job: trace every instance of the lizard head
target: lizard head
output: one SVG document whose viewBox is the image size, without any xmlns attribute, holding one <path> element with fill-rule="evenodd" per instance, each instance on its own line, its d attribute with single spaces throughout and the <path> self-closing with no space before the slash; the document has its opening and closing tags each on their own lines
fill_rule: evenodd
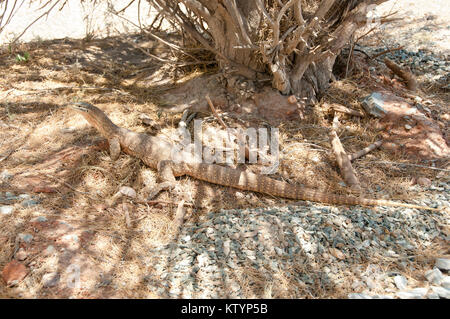
<svg viewBox="0 0 450 319">
<path fill-rule="evenodd" d="M 65 105 L 80 114 L 106 138 L 110 138 L 112 134 L 116 132 L 118 128 L 105 114 L 105 113 L 98 108 L 91 104 L 84 102 L 72 102 Z"/>
</svg>

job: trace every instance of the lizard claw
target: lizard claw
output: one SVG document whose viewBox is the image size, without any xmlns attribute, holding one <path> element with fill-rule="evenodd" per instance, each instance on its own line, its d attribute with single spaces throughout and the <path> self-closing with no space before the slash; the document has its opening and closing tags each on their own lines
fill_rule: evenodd
<svg viewBox="0 0 450 319">
<path fill-rule="evenodd" d="M 149 201 L 151 200 L 158 195 L 161 191 L 165 190 L 172 189 L 175 187 L 175 183 L 166 181 L 166 182 L 161 183 L 157 184 L 154 188 L 152 188 L 148 196 L 147 197 L 147 201 Z"/>
</svg>

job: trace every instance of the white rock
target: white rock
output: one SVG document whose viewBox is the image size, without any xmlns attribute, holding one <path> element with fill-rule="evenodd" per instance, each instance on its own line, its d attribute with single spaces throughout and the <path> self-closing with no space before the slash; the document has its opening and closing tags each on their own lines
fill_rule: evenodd
<svg viewBox="0 0 450 319">
<path fill-rule="evenodd" d="M 433 284 L 440 285 L 441 282 L 443 278 L 443 276 L 441 272 L 438 268 L 433 268 L 435 269 L 430 270 L 425 273 L 425 276 L 428 281 L 429 282 Z"/>
<path fill-rule="evenodd" d="M 52 245 L 50 245 L 45 249 L 44 254 L 45 256 L 49 256 L 54 254 L 56 251 L 55 247 Z"/>
<path fill-rule="evenodd" d="M 43 276 L 41 281 L 44 287 L 51 287 L 55 286 L 58 282 L 60 277 L 58 272 L 53 272 L 52 273 L 48 273 Z"/>
<path fill-rule="evenodd" d="M 9 215 L 14 211 L 14 207 L 12 206 L 0 206 L 0 214 L 3 215 Z"/>
<path fill-rule="evenodd" d="M 437 258 L 436 260 L 435 267 L 436 267 L 442 270 L 450 270 L 450 259 L 446 258 Z"/>
<path fill-rule="evenodd" d="M 228 256 L 230 254 L 230 250 L 231 242 L 230 240 L 225 240 L 223 244 L 223 249 L 225 256 Z"/>
<path fill-rule="evenodd" d="M 351 299 L 371 299 L 373 298 L 369 295 L 362 293 L 350 293 L 349 295 L 348 293 L 348 298 Z"/>
<path fill-rule="evenodd" d="M 367 287 L 371 289 L 375 289 L 377 286 L 377 284 L 372 278 L 368 277 L 366 278 L 365 279 L 365 280 Z"/>
<path fill-rule="evenodd" d="M 395 251 L 391 250 L 387 250 L 386 253 L 387 256 L 393 257 L 397 257 L 399 256 Z"/>
<path fill-rule="evenodd" d="M 385 295 L 375 295 L 374 294 L 373 299 L 394 299 L 394 297 L 393 296 Z"/>
<path fill-rule="evenodd" d="M 364 283 L 361 281 L 357 280 L 355 281 L 354 281 L 352 285 L 352 289 L 357 289 L 361 287 L 364 287 Z"/>
<path fill-rule="evenodd" d="M 18 236 L 20 242 L 24 242 L 29 243 L 33 240 L 33 236 L 30 234 L 24 233 L 20 233 Z"/>
<path fill-rule="evenodd" d="M 399 275 L 394 277 L 394 282 L 398 289 L 402 290 L 406 289 L 408 283 L 407 279 L 403 276 L 402 276 Z"/>
<path fill-rule="evenodd" d="M 5 181 L 8 180 L 14 176 L 15 175 L 10 174 L 7 170 L 3 170 L 1 174 L 0 175 L 0 179 Z"/>
<path fill-rule="evenodd" d="M 443 298 L 450 299 L 450 289 L 448 289 L 441 287 L 431 286 L 432 291 L 436 294 L 440 296 L 439 297 Z"/>
<path fill-rule="evenodd" d="M 122 186 L 118 192 L 124 195 L 132 198 L 136 198 L 136 192 L 133 188 L 126 186 Z"/>
<path fill-rule="evenodd" d="M 70 234 L 62 236 L 62 239 L 67 242 L 76 243 L 80 242 L 79 241 L 79 239 L 78 235 L 74 234 Z"/>
<path fill-rule="evenodd" d="M 35 222 L 39 222 L 43 223 L 48 221 L 48 219 L 44 216 L 39 216 L 34 218 L 30 221 Z"/>
<path fill-rule="evenodd" d="M 427 294 L 428 290 L 428 288 L 416 288 L 411 290 L 398 292 L 397 293 L 396 295 L 401 299 L 418 299 L 422 298 Z"/>
<path fill-rule="evenodd" d="M 236 198 L 241 199 L 241 200 L 245 198 L 245 195 L 241 192 L 235 192 L 235 194 Z"/>
<path fill-rule="evenodd" d="M 450 276 L 443 276 L 443 279 L 441 281 L 441 286 L 447 289 L 450 289 Z"/>
</svg>

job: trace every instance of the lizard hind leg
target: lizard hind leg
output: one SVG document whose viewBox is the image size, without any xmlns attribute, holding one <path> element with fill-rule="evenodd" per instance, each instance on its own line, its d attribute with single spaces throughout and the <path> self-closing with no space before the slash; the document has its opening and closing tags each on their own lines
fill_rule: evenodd
<svg viewBox="0 0 450 319">
<path fill-rule="evenodd" d="M 158 163 L 157 167 L 158 173 L 158 182 L 170 182 L 174 183 L 176 181 L 175 178 L 173 166 L 174 164 L 172 161 L 168 160 L 163 160 Z"/>
<path fill-rule="evenodd" d="M 150 200 L 153 198 L 163 190 L 173 189 L 176 183 L 175 176 L 179 176 L 181 174 L 176 174 L 177 171 L 180 171 L 180 169 L 175 169 L 177 164 L 172 161 L 168 160 L 164 160 L 159 162 L 157 167 L 158 173 L 158 179 L 157 177 L 158 184 L 154 187 L 153 187 L 148 196 L 146 200 Z"/>
</svg>

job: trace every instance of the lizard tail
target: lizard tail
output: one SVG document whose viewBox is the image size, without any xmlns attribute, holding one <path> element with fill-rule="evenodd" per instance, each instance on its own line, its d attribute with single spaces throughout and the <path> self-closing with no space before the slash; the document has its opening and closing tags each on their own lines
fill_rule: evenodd
<svg viewBox="0 0 450 319">
<path fill-rule="evenodd" d="M 255 173 L 240 171 L 226 167 L 213 164 L 190 164 L 188 169 L 182 173 L 215 184 L 232 187 L 238 189 L 258 192 L 280 197 L 298 200 L 304 200 L 329 204 L 348 205 L 377 206 L 382 206 L 401 207 L 419 209 L 434 211 L 441 211 L 441 209 L 417 205 L 378 199 L 371 199 L 353 196 L 342 195 L 338 195 L 287 183 L 283 181 L 276 180 L 267 176 L 254 174 Z"/>
<path fill-rule="evenodd" d="M 442 209 L 418 205 L 398 202 L 388 200 L 376 199 L 364 198 L 353 196 L 340 195 L 323 193 L 314 190 L 310 190 L 302 189 L 304 190 L 299 190 L 298 195 L 299 199 L 317 201 L 318 198 L 322 202 L 331 204 L 350 205 L 373 206 L 381 206 L 400 207 L 418 209 L 434 211 L 439 211 Z M 309 196 L 312 192 L 314 196 Z"/>
</svg>

